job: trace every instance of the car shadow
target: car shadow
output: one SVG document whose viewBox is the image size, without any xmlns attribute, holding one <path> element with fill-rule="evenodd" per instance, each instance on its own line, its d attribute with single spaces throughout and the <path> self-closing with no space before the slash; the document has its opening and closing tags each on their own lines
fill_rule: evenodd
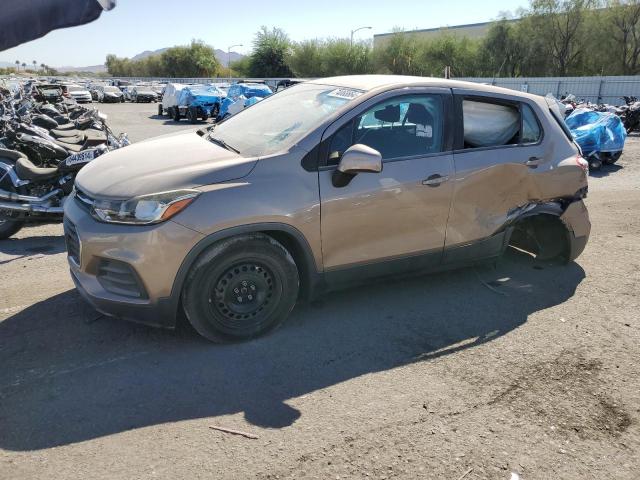
<svg viewBox="0 0 640 480">
<path fill-rule="evenodd" d="M 589 175 L 596 178 L 600 178 L 608 176 L 619 171 L 624 168 L 622 165 L 616 164 L 603 164 L 601 168 L 597 170 L 590 170 Z"/>
<path fill-rule="evenodd" d="M 159 330 L 102 317 L 85 304 L 76 292 L 71 290 L 36 304 L 0 322 L 0 449 L 27 451 L 71 444 L 136 428 L 190 419 L 207 418 L 242 412 L 248 422 L 258 427 L 279 429 L 293 424 L 304 412 L 290 406 L 286 401 L 364 375 L 467 350 L 507 334 L 525 323 L 530 314 L 562 303 L 572 296 L 585 274 L 578 264 L 558 265 L 537 262 L 524 254 L 510 253 L 494 267 L 486 266 L 389 282 L 384 282 L 329 294 L 317 303 L 298 305 L 283 327 L 271 335 L 240 344 L 215 346 L 198 337 L 191 329 L 183 326 L 174 331 Z"/>
<path fill-rule="evenodd" d="M 0 253 L 12 258 L 4 259 L 0 255 L 0 265 L 6 264 L 16 260 L 37 255 L 53 255 L 63 253 L 66 249 L 63 235 L 57 236 L 44 235 L 46 236 L 38 236 L 18 238 L 12 238 L 0 240 Z"/>
</svg>

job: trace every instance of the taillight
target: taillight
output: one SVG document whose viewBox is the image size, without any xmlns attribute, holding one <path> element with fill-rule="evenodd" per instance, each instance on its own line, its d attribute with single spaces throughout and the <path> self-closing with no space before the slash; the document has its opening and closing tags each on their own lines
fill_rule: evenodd
<svg viewBox="0 0 640 480">
<path fill-rule="evenodd" d="M 577 155 L 575 159 L 576 163 L 584 172 L 588 172 L 589 168 L 589 164 L 581 155 Z"/>
</svg>

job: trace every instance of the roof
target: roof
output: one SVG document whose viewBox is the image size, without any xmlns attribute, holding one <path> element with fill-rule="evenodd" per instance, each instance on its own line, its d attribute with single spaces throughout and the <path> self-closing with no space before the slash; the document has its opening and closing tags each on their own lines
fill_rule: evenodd
<svg viewBox="0 0 640 480">
<path fill-rule="evenodd" d="M 471 82 L 440 78 L 428 77 L 391 75 L 352 75 L 348 76 L 343 76 L 322 78 L 310 81 L 309 83 L 321 84 L 367 91 L 376 90 L 378 89 L 383 90 L 401 86 L 417 86 L 451 88 L 465 88 L 478 91 L 498 93 L 510 95 L 516 95 L 529 98 L 537 97 L 530 94 L 500 87 Z"/>
<path fill-rule="evenodd" d="M 435 32 L 443 30 L 453 30 L 487 26 L 496 22 L 494 21 L 489 21 L 487 22 L 483 22 L 467 24 L 448 26 L 442 26 L 433 28 L 409 30 L 400 32 L 393 32 L 378 34 L 374 34 L 374 37 L 380 37 L 396 35 L 400 33 L 410 34 L 417 33 Z M 520 19 L 504 19 L 505 21 L 510 22 L 516 22 Z"/>
</svg>

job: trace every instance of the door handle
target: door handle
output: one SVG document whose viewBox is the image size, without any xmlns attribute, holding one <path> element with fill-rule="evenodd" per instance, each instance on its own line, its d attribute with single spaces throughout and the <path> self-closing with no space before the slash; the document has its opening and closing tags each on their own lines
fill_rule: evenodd
<svg viewBox="0 0 640 480">
<path fill-rule="evenodd" d="M 526 166 L 530 167 L 535 168 L 543 162 L 543 160 L 542 158 L 534 157 L 530 157 L 525 163 Z"/>
<path fill-rule="evenodd" d="M 436 187 L 445 182 L 449 180 L 449 176 L 445 175 L 446 176 L 442 176 L 438 174 L 435 174 L 430 176 L 426 179 L 422 181 L 422 185 L 430 186 L 432 187 Z"/>
</svg>

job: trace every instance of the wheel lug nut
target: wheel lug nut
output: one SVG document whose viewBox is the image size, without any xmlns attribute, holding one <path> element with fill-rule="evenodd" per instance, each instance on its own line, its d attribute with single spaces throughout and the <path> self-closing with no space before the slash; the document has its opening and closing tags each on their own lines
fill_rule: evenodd
<svg viewBox="0 0 640 480">
<path fill-rule="evenodd" d="M 241 303 L 243 301 L 242 297 L 238 296 L 237 299 L 237 301 Z"/>
<path fill-rule="evenodd" d="M 234 293 L 239 294 L 240 292 L 238 288 L 235 288 L 234 291 Z"/>
<path fill-rule="evenodd" d="M 255 285 L 251 284 L 253 285 L 250 286 L 251 290 L 255 291 L 256 289 Z"/>
<path fill-rule="evenodd" d="M 253 298 L 253 296 L 252 295 L 248 295 L 248 300 L 252 300 Z"/>
<path fill-rule="evenodd" d="M 247 281 L 242 281 L 242 286 L 245 287 L 247 286 Z"/>
</svg>

